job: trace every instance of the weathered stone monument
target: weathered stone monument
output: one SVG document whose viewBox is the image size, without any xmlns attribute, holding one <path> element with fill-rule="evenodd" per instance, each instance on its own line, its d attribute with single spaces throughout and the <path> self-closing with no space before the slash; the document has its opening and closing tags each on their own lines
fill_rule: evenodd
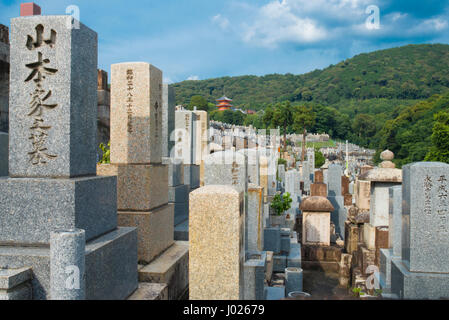
<svg viewBox="0 0 449 320">
<path fill-rule="evenodd" d="M 328 198 L 334 208 L 334 211 L 331 216 L 331 219 L 335 226 L 335 232 L 340 235 L 341 238 L 344 239 L 345 235 L 344 229 L 347 216 L 347 212 L 344 206 L 344 198 L 342 195 L 342 186 L 341 182 L 342 172 L 342 167 L 337 164 L 330 164 L 328 170 Z"/>
<path fill-rule="evenodd" d="M 302 244 L 309 244 L 329 246 L 330 244 L 330 230 L 331 214 L 334 210 L 334 208 L 328 199 L 324 197 L 318 197 L 315 196 L 306 198 L 302 202 L 300 208 L 302 212 L 302 218 L 303 222 L 302 227 Z"/>
<path fill-rule="evenodd" d="M 112 175 L 117 176 L 118 212 L 118 219 L 119 225 L 136 227 L 138 235 L 138 260 L 144 267 L 139 269 L 139 281 L 144 282 L 157 282 L 162 278 L 166 277 L 167 267 L 180 266 L 178 270 L 165 282 L 168 286 L 169 299 L 177 299 L 187 285 L 186 277 L 176 285 L 174 284 L 177 274 L 187 273 L 186 264 L 188 248 L 174 241 L 174 205 L 169 203 L 169 166 L 162 163 L 162 72 L 153 65 L 143 62 L 130 62 L 112 65 L 111 84 L 111 164 L 98 166 L 98 173 L 102 175 Z M 165 259 L 165 264 L 161 265 L 158 260 Z M 177 255 L 170 255 L 173 250 L 177 251 Z"/>
<path fill-rule="evenodd" d="M 78 28 L 70 28 L 74 19 L 70 16 L 31 16 L 11 19 L 11 56 L 9 177 L 0 178 L 0 269 L 18 269 L 31 266 L 33 275 L 31 286 L 33 299 L 50 299 L 50 233 L 60 229 L 85 229 L 85 299 L 125 299 L 137 288 L 137 236 L 135 228 L 117 228 L 116 177 L 96 177 L 97 83 L 97 34 L 81 23 Z"/>
<path fill-rule="evenodd" d="M 443 163 L 427 162 L 420 162 L 407 165 L 403 167 L 402 204 L 402 249 L 401 260 L 392 260 L 391 271 L 391 292 L 403 299 L 437 299 L 449 297 L 449 220 L 448 189 L 449 165 Z"/>
<path fill-rule="evenodd" d="M 240 300 L 244 298 L 244 289 L 243 285 L 245 252 L 244 245 L 244 201 L 243 190 L 237 191 L 236 187 L 221 185 L 207 185 L 190 193 L 189 228 L 190 232 L 189 273 L 189 299 L 194 300 Z M 207 166 L 206 168 L 206 181 L 207 179 Z"/>
</svg>

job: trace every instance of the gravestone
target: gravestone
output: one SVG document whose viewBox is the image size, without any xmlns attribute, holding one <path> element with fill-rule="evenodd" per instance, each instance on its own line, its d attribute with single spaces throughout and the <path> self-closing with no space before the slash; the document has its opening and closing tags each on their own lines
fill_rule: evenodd
<svg viewBox="0 0 449 320">
<path fill-rule="evenodd" d="M 304 189 L 305 193 L 309 192 L 310 190 L 310 183 L 311 185 L 310 176 L 310 167 L 307 161 L 305 161 L 302 166 L 302 179 L 301 179 L 304 183 Z"/>
<path fill-rule="evenodd" d="M 243 287 L 245 251 L 244 246 L 244 199 L 243 190 L 238 191 L 235 187 L 224 185 L 207 185 L 190 193 L 189 226 L 190 231 L 189 266 L 189 300 L 243 300 Z"/>
<path fill-rule="evenodd" d="M 323 197 L 307 197 L 301 204 L 300 209 L 302 212 L 303 221 L 302 232 L 302 244 L 309 244 L 329 246 L 330 244 L 330 223 L 331 221 L 330 216 L 334 209 L 330 201 Z"/>
<path fill-rule="evenodd" d="M 162 157 L 170 157 L 171 151 L 174 146 L 174 141 L 170 139 L 172 134 L 175 129 L 175 91 L 173 87 L 167 84 L 163 84 L 162 95 Z"/>
<path fill-rule="evenodd" d="M 341 182 L 342 172 L 342 168 L 340 165 L 336 164 L 330 164 L 328 170 L 328 195 L 333 197 L 342 195 L 342 186 Z"/>
<path fill-rule="evenodd" d="M 248 186 L 248 225 L 247 229 L 248 233 L 248 247 L 247 245 L 249 251 L 262 251 L 263 249 L 264 238 L 263 238 L 265 222 L 264 216 L 263 197 L 263 188 L 254 184 L 250 183 Z"/>
<path fill-rule="evenodd" d="M 341 236 L 343 240 L 345 236 L 344 228 L 347 215 L 347 211 L 344 205 L 344 198 L 342 195 L 342 185 L 341 181 L 342 173 L 342 167 L 337 164 L 330 164 L 328 170 L 328 199 L 331 203 L 334 208 L 334 210 L 331 215 L 331 219 L 335 226 L 335 232 Z"/>
<path fill-rule="evenodd" d="M 316 170 L 315 172 L 314 179 L 314 183 L 324 183 L 324 178 L 323 171 L 321 170 Z"/>
<path fill-rule="evenodd" d="M 11 19 L 11 63 L 9 177 L 0 178 L 0 269 L 31 267 L 33 272 L 31 283 L 33 299 L 48 299 L 50 292 L 50 234 L 58 229 L 85 229 L 85 253 L 86 299 L 126 299 L 137 287 L 137 234 L 135 228 L 117 228 L 116 177 L 97 177 L 94 170 L 96 162 L 97 98 L 97 34 L 81 23 L 78 28 L 70 28 L 73 18 L 69 16 L 32 16 Z"/>
<path fill-rule="evenodd" d="M 196 119 L 196 115 L 191 111 L 175 111 L 175 130 L 172 134 L 172 139 L 175 143 L 175 147 L 171 156 L 173 158 L 179 159 L 183 161 L 184 165 L 188 165 L 195 164 L 195 160 L 194 141 L 196 129 L 195 123 Z"/>
<path fill-rule="evenodd" d="M 259 153 L 257 149 L 243 149 L 238 152 L 243 154 L 247 157 L 248 179 L 248 183 L 251 183 L 257 185 L 261 185 L 260 180 L 260 163 L 259 159 L 260 157 Z"/>
<path fill-rule="evenodd" d="M 7 176 L 8 174 L 8 134 L 3 132 L 0 132 L 0 177 L 3 176 Z"/>
<path fill-rule="evenodd" d="M 161 163 L 162 120 L 162 71 L 145 62 L 112 64 L 111 87 L 112 104 L 111 117 L 111 164 L 99 165 L 97 171 L 99 175 L 108 176 L 117 176 L 117 191 L 118 221 L 120 226 L 136 227 L 138 231 L 138 258 L 140 263 L 147 264 L 169 247 L 174 243 L 174 206 L 168 204 L 168 166 Z"/>
<path fill-rule="evenodd" d="M 403 167 L 402 204 L 402 257 L 400 261 L 393 260 L 391 282 L 392 292 L 405 299 L 436 299 L 449 297 L 449 256 L 448 252 L 449 244 L 448 201 L 447 203 L 448 191 L 449 164 L 433 162 L 421 162 L 407 165 Z"/>
<path fill-rule="evenodd" d="M 8 132 L 9 116 L 8 112 L 9 108 L 9 82 L 10 56 L 9 33 L 9 28 L 1 24 L 0 25 L 0 132 Z"/>
<path fill-rule="evenodd" d="M 199 166 L 199 185 L 204 186 L 204 162 L 205 158 L 209 153 L 208 141 L 209 139 L 208 135 L 209 123 L 209 114 L 205 111 L 195 110 L 194 112 L 197 118 L 196 121 L 196 130 L 195 147 L 196 157 L 195 164 Z"/>
</svg>

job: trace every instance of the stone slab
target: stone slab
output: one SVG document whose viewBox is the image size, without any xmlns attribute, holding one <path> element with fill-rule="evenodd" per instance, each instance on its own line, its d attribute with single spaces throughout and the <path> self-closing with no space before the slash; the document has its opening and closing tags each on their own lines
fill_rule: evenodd
<svg viewBox="0 0 449 320">
<path fill-rule="evenodd" d="M 163 283 L 139 283 L 137 289 L 131 296 L 126 299 L 128 300 L 147 301 L 168 300 L 168 288 L 167 284 Z"/>
<path fill-rule="evenodd" d="M 68 28 L 67 25 L 71 25 L 73 17 L 68 15 L 40 16 L 20 17 L 11 19 L 10 67 L 9 128 L 10 151 L 9 156 L 9 172 L 11 177 L 55 177 L 62 178 L 95 175 L 97 149 L 96 143 L 97 125 L 97 33 L 80 23 L 78 28 Z M 41 63 L 47 68 L 44 74 L 35 67 L 34 63 Z M 39 130 L 45 131 L 45 141 L 38 140 Z M 41 37 L 49 42 L 39 43 L 38 38 Z M 38 35 L 38 30 L 43 30 L 42 35 Z M 53 29 L 53 38 L 49 37 Z M 39 100 L 41 104 L 32 104 Z M 29 138 L 33 135 L 34 139 Z"/>
<path fill-rule="evenodd" d="M 133 227 L 137 228 L 138 242 L 138 261 L 141 263 L 149 263 L 151 261 L 174 243 L 174 207 L 171 203 L 148 212 L 132 212 L 118 211 L 118 225 L 124 227 Z"/>
<path fill-rule="evenodd" d="M 263 227 L 264 227 L 263 206 L 263 188 L 249 183 L 248 192 L 248 223 L 246 229 L 246 231 L 248 234 L 247 250 L 254 251 L 263 251 L 264 236 L 264 232 Z"/>
<path fill-rule="evenodd" d="M 279 286 L 281 287 L 266 287 L 266 291 L 265 296 L 266 294 L 266 300 L 281 300 L 285 298 L 285 287 L 283 286 Z"/>
<path fill-rule="evenodd" d="M 396 186 L 389 189 L 389 247 L 393 249 L 392 255 L 395 257 L 401 257 L 402 251 L 402 186 Z"/>
<path fill-rule="evenodd" d="M 8 134 L 6 133 L 0 132 L 0 177 L 3 176 L 8 176 Z"/>
<path fill-rule="evenodd" d="M 169 157 L 171 151 L 174 146 L 174 140 L 171 140 L 171 135 L 174 131 L 175 127 L 175 91 L 174 87 L 167 84 L 163 84 L 162 87 L 162 157 Z"/>
<path fill-rule="evenodd" d="M 197 118 L 196 114 L 194 112 L 186 110 L 184 111 L 175 111 L 175 130 L 172 134 L 171 139 L 175 141 L 175 146 L 172 150 L 170 156 L 171 158 L 178 159 L 182 160 L 185 165 L 195 164 L 195 156 L 194 151 L 196 128 L 195 122 Z M 184 182 L 187 184 L 187 181 Z"/>
<path fill-rule="evenodd" d="M 32 272 L 31 268 L 27 267 L 22 268 L 14 269 L 0 269 L 0 290 L 9 290 L 14 288 L 32 279 Z"/>
<path fill-rule="evenodd" d="M 143 282 L 158 283 L 165 283 L 168 287 L 168 300 L 176 300 L 180 298 L 188 286 L 188 274 L 189 252 L 189 242 L 177 241 L 152 262 L 139 270 L 139 281 Z"/>
<path fill-rule="evenodd" d="M 171 204 L 174 206 L 174 225 L 176 226 L 186 221 L 188 221 L 189 215 L 189 202 L 184 202 L 182 203 L 179 202 Z"/>
<path fill-rule="evenodd" d="M 111 163 L 116 164 L 161 164 L 162 158 L 162 71 L 147 62 L 128 62 L 111 65 L 111 127 L 110 131 L 111 143 Z"/>
<path fill-rule="evenodd" d="M 195 189 L 199 187 L 200 187 L 200 166 L 196 165 L 184 165 L 184 184 L 189 185 L 191 190 Z"/>
<path fill-rule="evenodd" d="M 184 202 L 188 202 L 189 194 L 190 190 L 189 185 L 179 185 L 175 187 L 169 187 L 168 190 L 168 201 L 172 203 Z"/>
<path fill-rule="evenodd" d="M 184 184 L 184 167 L 182 163 L 180 161 L 179 163 L 174 160 L 170 158 L 164 158 L 166 157 L 162 158 L 162 163 L 168 166 L 168 187 L 172 187 Z"/>
<path fill-rule="evenodd" d="M 261 255 L 259 259 L 249 259 L 245 262 L 244 267 L 244 300 L 264 300 L 264 285 L 266 262 L 266 255 Z"/>
<path fill-rule="evenodd" d="M 85 244 L 86 245 L 86 300 L 121 300 L 125 299 L 137 289 L 138 282 L 137 275 L 137 231 L 133 228 L 119 228 Z M 34 300 L 44 300 L 49 298 L 50 294 L 50 249 L 45 247 L 16 247 L 0 246 L 0 267 L 19 268 L 26 266 L 32 267 L 33 273 L 33 278 L 31 282 Z"/>
<path fill-rule="evenodd" d="M 198 189 L 190 194 L 189 203 L 189 241 L 190 245 L 189 252 L 190 257 L 189 264 L 189 296 L 191 300 L 217 299 L 222 300 L 241 300 L 243 296 L 243 266 L 245 257 L 244 244 L 244 228 L 245 218 L 243 190 L 238 192 L 233 186 L 217 185 L 210 185 Z"/>
<path fill-rule="evenodd" d="M 24 284 L 10 290 L 6 290 L 0 289 L 0 301 L 4 301 L 23 300 L 31 300 L 32 296 L 32 289 L 30 284 Z"/>
<path fill-rule="evenodd" d="M 370 224 L 376 227 L 389 226 L 389 188 L 398 185 L 393 183 L 377 182 L 371 182 L 370 210 Z"/>
<path fill-rule="evenodd" d="M 402 259 L 412 272 L 422 272 L 449 273 L 449 204 L 447 200 L 449 187 L 448 183 L 449 175 L 449 165 L 444 163 L 422 162 L 403 166 L 403 173 L 402 198 L 403 203 L 402 210 Z"/>
<path fill-rule="evenodd" d="M 265 228 L 264 231 L 264 251 L 271 251 L 275 254 L 279 254 L 281 251 L 281 238 L 280 229 L 278 228 Z"/>
<path fill-rule="evenodd" d="M 127 165 L 105 164 L 97 166 L 97 174 L 100 176 L 117 176 L 117 206 L 118 210 L 141 211 L 148 211 L 168 203 L 168 166 L 160 164 L 158 165 Z"/>
<path fill-rule="evenodd" d="M 406 265 L 400 260 L 393 259 L 391 267 L 391 292 L 397 295 L 401 299 L 449 299 L 449 273 L 431 273 L 409 272 Z"/>
<path fill-rule="evenodd" d="M 189 241 L 189 222 L 190 221 L 186 220 L 177 225 L 175 225 L 174 234 L 174 240 L 177 241 Z"/>
<path fill-rule="evenodd" d="M 76 228 L 85 230 L 87 241 L 104 234 L 115 229 L 117 225 L 117 213 L 116 198 L 117 186 L 115 177 L 89 177 L 69 179 L 8 178 L 4 177 L 0 179 L 0 243 L 29 244 L 49 244 L 50 232 L 59 229 L 67 229 Z"/>
</svg>

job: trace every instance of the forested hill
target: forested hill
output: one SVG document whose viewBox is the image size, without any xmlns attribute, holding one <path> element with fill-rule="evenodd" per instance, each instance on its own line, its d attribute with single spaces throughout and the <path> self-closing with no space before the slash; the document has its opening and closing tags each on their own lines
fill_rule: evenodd
<svg viewBox="0 0 449 320">
<path fill-rule="evenodd" d="M 441 93 L 449 88 L 449 45 L 437 44 L 413 45 L 362 54 L 322 70 L 318 70 L 302 75 L 287 74 L 283 75 L 275 74 L 258 77 L 253 76 L 226 77 L 196 81 L 184 81 L 173 85 L 176 90 L 176 103 L 188 105 L 193 95 L 201 95 L 212 103 L 224 93 L 232 99 L 235 106 L 254 109 L 259 109 L 271 104 L 287 100 L 294 102 L 312 102 L 327 105 L 335 105 L 337 109 L 348 100 L 363 100 L 380 98 L 406 100 L 425 99 L 435 94 Z"/>
</svg>

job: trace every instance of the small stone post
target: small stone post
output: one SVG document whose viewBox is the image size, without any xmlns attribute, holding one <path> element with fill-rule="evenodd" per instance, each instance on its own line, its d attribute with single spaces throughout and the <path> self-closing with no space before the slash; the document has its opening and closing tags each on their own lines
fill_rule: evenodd
<svg viewBox="0 0 449 320">
<path fill-rule="evenodd" d="M 50 240 L 50 287 L 51 285 L 50 298 L 53 300 L 85 300 L 85 231 L 81 229 L 73 229 L 71 230 L 60 230 L 51 233 Z"/>
</svg>

